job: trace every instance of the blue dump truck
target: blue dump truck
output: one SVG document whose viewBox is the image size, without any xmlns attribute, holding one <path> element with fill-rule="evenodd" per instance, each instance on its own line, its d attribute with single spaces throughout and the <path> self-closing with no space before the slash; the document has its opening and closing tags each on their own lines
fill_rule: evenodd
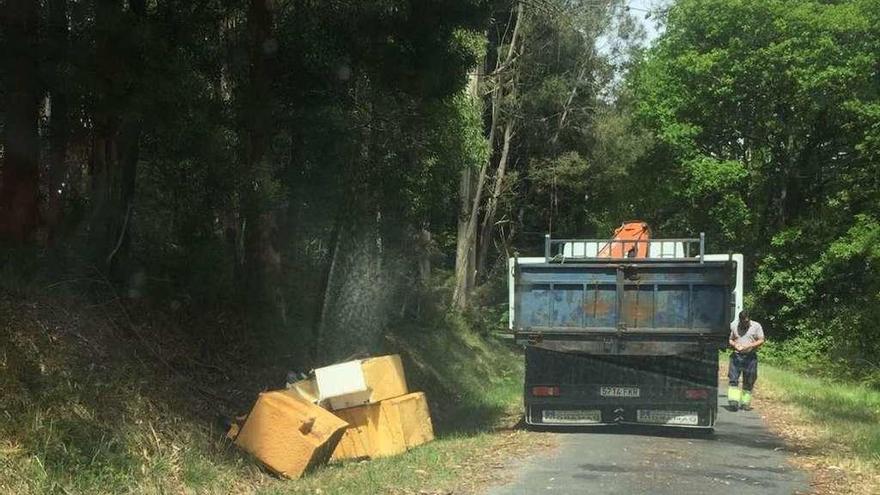
<svg viewBox="0 0 880 495">
<path fill-rule="evenodd" d="M 545 257 L 510 259 L 510 289 L 511 329 L 518 344 L 525 347 L 524 407 L 526 424 L 535 426 L 596 425 L 625 423 L 671 425 L 711 430 L 717 417 L 718 351 L 727 345 L 730 323 L 741 305 L 742 255 L 706 255 L 704 238 L 651 240 L 648 235 L 627 239 L 545 239 Z"/>
</svg>

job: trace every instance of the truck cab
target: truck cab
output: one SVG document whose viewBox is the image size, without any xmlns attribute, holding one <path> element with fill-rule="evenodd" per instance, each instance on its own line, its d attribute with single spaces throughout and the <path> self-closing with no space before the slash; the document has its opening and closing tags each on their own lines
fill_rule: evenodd
<svg viewBox="0 0 880 495">
<path fill-rule="evenodd" d="M 509 259 L 510 328 L 517 343 L 525 348 L 524 414 L 527 425 L 598 425 L 625 423 L 656 424 L 711 429 L 717 415 L 718 351 L 727 345 L 729 326 L 742 307 L 742 255 L 706 255 L 705 236 L 688 239 L 651 239 L 647 236 L 624 239 L 553 239 L 546 235 L 544 257 Z"/>
</svg>

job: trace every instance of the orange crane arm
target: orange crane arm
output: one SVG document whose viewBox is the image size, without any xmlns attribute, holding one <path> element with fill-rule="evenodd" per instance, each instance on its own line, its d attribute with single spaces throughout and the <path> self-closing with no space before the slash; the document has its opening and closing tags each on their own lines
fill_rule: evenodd
<svg viewBox="0 0 880 495">
<path fill-rule="evenodd" d="M 616 229 L 612 238 L 613 241 L 625 241 L 623 242 L 612 242 L 604 247 L 599 253 L 597 257 L 622 258 L 648 258 L 649 241 L 651 237 L 651 232 L 647 223 L 637 220 L 624 222 L 620 227 Z"/>
</svg>

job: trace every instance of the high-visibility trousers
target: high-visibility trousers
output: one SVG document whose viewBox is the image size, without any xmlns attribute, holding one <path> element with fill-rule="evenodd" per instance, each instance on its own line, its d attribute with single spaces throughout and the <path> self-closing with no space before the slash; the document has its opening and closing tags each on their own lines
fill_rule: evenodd
<svg viewBox="0 0 880 495">
<path fill-rule="evenodd" d="M 751 391 L 757 378 L 758 359 L 756 353 L 739 353 L 733 352 L 730 357 L 729 368 L 729 380 L 728 399 L 731 401 L 736 401 L 746 405 L 751 402 L 752 395 Z M 742 374 L 742 393 L 739 389 L 739 378 Z"/>
</svg>

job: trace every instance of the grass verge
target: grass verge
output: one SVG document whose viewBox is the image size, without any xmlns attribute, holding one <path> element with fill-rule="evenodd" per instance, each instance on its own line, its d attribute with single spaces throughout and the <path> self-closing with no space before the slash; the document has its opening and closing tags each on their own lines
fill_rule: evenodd
<svg viewBox="0 0 880 495">
<path fill-rule="evenodd" d="M 264 369 L 240 358 L 232 336 L 209 351 L 186 339 L 194 333 L 189 322 L 174 322 L 161 315 L 138 312 L 135 321 L 106 304 L 85 304 L 81 301 L 0 294 L 0 493 L 119 494 L 123 493 L 264 494 L 318 493 L 329 494 L 398 494 L 469 493 L 502 475 L 501 460 L 524 455 L 545 441 L 542 436 L 513 429 L 521 403 L 522 357 L 508 342 L 476 331 L 458 317 L 443 315 L 417 327 L 399 329 L 387 336 L 383 351 L 402 353 L 410 388 L 427 392 L 438 440 L 397 457 L 366 462 L 346 462 L 321 467 L 300 480 L 284 481 L 269 475 L 226 440 L 215 420 L 218 415 L 245 412 L 261 389 L 283 379 L 283 369 Z"/>
<path fill-rule="evenodd" d="M 820 494 L 855 494 L 880 493 L 880 392 L 867 387 L 805 376 L 796 372 L 761 364 L 756 406 L 767 423 L 793 447 L 795 463 L 813 474 L 813 489 Z"/>
</svg>

